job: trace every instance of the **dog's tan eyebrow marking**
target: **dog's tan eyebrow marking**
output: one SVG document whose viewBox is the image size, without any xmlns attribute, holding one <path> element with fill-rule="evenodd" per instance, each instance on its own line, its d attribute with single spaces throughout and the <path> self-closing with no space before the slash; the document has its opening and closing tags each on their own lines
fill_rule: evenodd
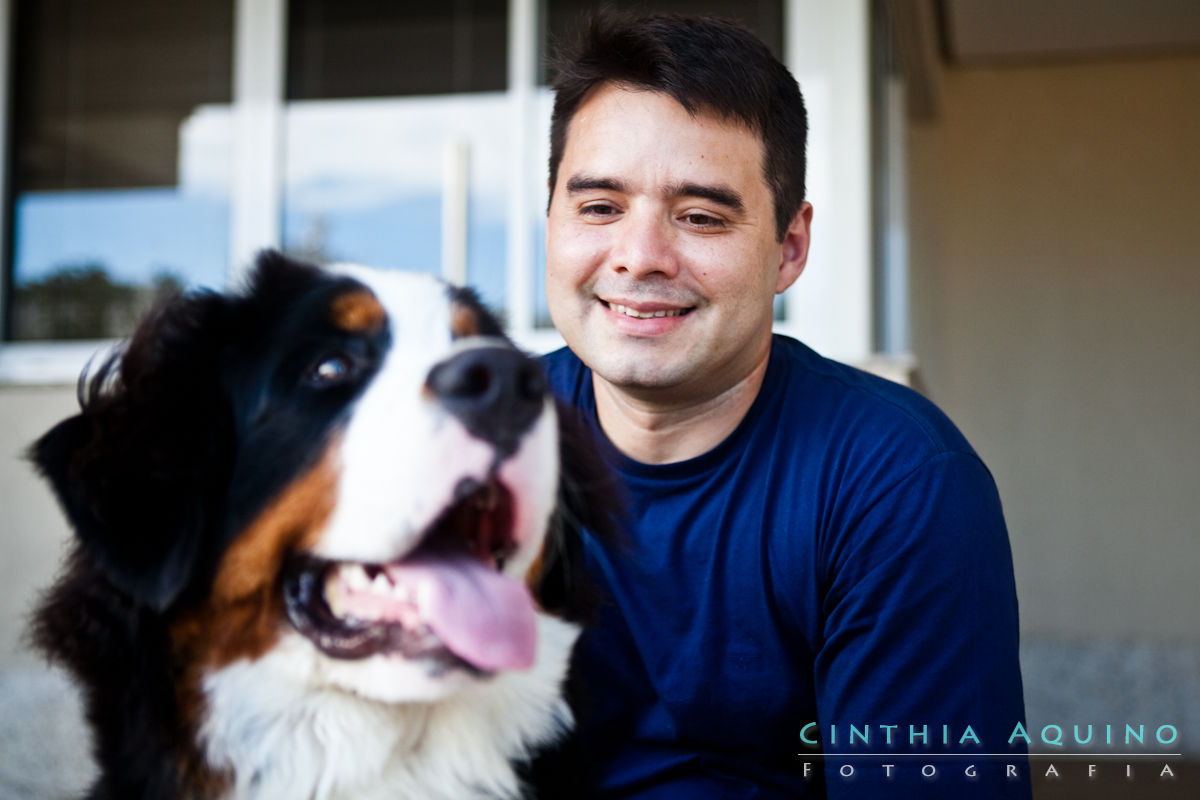
<svg viewBox="0 0 1200 800">
<path fill-rule="evenodd" d="M 527 570 L 524 578 L 526 586 L 537 596 L 537 591 L 542 580 L 545 569 L 545 542 L 542 547 L 538 552 L 534 560 Z"/>
<path fill-rule="evenodd" d="M 458 302 L 452 302 L 450 310 L 450 327 L 452 338 L 456 340 L 481 335 L 480 319 L 477 311 L 469 306 Z"/>
<path fill-rule="evenodd" d="M 382 330 L 386 322 L 387 312 L 372 292 L 366 289 L 357 289 L 335 297 L 331 304 L 331 320 L 338 328 L 350 332 L 373 333 Z"/>
</svg>

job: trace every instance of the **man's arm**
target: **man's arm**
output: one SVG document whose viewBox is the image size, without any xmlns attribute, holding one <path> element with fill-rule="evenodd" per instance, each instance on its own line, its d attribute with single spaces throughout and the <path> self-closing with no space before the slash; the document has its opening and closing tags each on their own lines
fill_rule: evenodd
<svg viewBox="0 0 1200 800">
<path fill-rule="evenodd" d="M 992 478 L 978 458 L 966 452 L 936 454 L 882 493 L 831 539 L 824 555 L 825 632 L 816 657 L 814 674 L 829 798 L 890 796 L 905 787 L 923 797 L 1029 798 L 1028 769 L 1021 740 L 1008 745 L 1014 728 L 1024 717 L 1018 650 L 1018 614 L 1010 548 L 999 499 Z"/>
</svg>

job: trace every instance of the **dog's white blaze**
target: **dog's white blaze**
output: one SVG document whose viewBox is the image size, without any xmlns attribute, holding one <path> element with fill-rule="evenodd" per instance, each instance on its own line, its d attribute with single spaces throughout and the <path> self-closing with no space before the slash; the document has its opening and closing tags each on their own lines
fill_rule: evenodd
<svg viewBox="0 0 1200 800">
<path fill-rule="evenodd" d="M 334 268 L 368 285 L 388 314 L 392 343 L 383 364 L 356 405 L 342 440 L 338 496 L 334 512 L 317 548 L 317 554 L 329 558 L 368 561 L 387 561 L 414 548 L 426 526 L 449 504 L 455 488 L 464 477 L 484 478 L 494 458 L 492 446 L 471 436 L 459 421 L 431 400 L 424 388 L 430 368 L 456 350 L 450 332 L 450 313 L 446 286 L 432 276 L 400 272 L 378 272 L 348 264 Z"/>
<path fill-rule="evenodd" d="M 399 272 L 382 272 L 352 265 L 338 265 L 332 268 L 367 285 L 388 313 L 393 343 L 382 367 L 357 404 L 340 447 L 340 476 L 335 510 L 316 547 L 316 554 L 329 559 L 384 562 L 415 548 L 425 530 L 451 502 L 455 489 L 463 479 L 486 480 L 495 460 L 494 446 L 471 435 L 460 421 L 441 407 L 424 388 L 428 373 L 436 364 L 469 347 L 495 345 L 495 340 L 480 338 L 456 341 L 451 337 L 446 285 L 432 276 Z M 517 450 L 499 467 L 498 476 L 512 494 L 515 503 L 514 538 L 521 547 L 506 563 L 506 574 L 522 576 L 536 558 L 556 502 L 557 470 L 557 424 L 551 399 L 547 399 L 544 410 Z"/>
</svg>

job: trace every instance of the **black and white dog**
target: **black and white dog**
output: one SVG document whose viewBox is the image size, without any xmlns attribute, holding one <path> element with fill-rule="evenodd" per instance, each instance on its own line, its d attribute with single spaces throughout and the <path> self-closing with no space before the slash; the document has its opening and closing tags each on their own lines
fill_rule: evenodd
<svg viewBox="0 0 1200 800">
<path fill-rule="evenodd" d="M 63 574 L 34 614 L 33 631 L 38 646 L 72 671 L 84 692 L 101 774 L 89 797 L 298 800 L 517 797 L 524 791 L 519 766 L 568 731 L 573 719 L 562 690 L 582 608 L 573 601 L 580 542 L 575 523 L 610 531 L 609 507 L 588 502 L 587 451 L 565 439 L 538 362 L 517 351 L 473 295 L 426 276 L 345 266 L 318 268 L 266 252 L 240 293 L 188 293 L 147 317 L 124 350 L 81 385 L 81 412 L 47 432 L 32 448 L 32 458 L 55 492 L 77 536 Z"/>
</svg>

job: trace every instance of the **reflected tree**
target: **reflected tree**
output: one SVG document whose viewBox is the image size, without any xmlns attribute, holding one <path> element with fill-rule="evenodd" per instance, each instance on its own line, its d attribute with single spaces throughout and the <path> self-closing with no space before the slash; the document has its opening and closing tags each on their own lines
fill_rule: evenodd
<svg viewBox="0 0 1200 800">
<path fill-rule="evenodd" d="M 160 298 L 180 291 L 183 283 L 168 270 L 159 271 L 148 285 L 123 283 L 112 278 L 106 265 L 96 262 L 60 266 L 41 279 L 19 283 L 15 288 L 13 300 L 13 338 L 19 340 L 70 340 L 116 338 L 129 335 L 140 317 Z"/>
</svg>

